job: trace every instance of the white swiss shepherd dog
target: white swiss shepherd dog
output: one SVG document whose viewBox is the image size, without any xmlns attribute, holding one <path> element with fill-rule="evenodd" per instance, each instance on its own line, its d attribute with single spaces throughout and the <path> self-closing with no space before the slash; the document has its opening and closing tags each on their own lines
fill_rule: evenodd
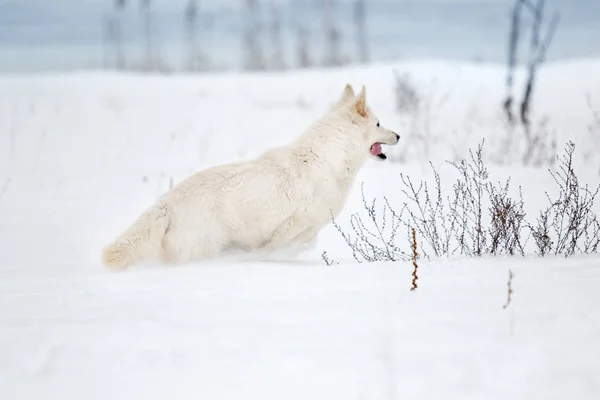
<svg viewBox="0 0 600 400">
<path fill-rule="evenodd" d="M 268 150 L 255 159 L 216 166 L 198 172 L 187 178 L 163 195 L 117 238 L 102 250 L 102 263 L 109 268 L 125 268 L 141 261 L 156 261 L 167 264 L 186 263 L 214 258 L 228 249 L 267 253 L 290 246 L 303 246 L 313 241 L 321 229 L 340 213 L 359 170 L 371 156 L 384 161 L 381 144 L 396 145 L 400 138 L 398 134 L 381 126 L 379 120 L 367 103 L 365 85 L 357 96 L 348 83 L 337 102 L 302 134 L 289 144 Z"/>
</svg>

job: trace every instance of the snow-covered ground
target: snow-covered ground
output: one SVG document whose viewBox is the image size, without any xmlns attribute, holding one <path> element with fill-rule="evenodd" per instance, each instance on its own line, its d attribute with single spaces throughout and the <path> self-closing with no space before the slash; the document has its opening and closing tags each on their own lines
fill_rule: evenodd
<svg viewBox="0 0 600 400">
<path fill-rule="evenodd" d="M 596 399 L 600 391 L 600 354 L 598 341 L 600 327 L 598 258 L 580 258 L 567 262 L 561 259 L 517 261 L 495 260 L 422 263 L 418 291 L 409 292 L 411 267 L 408 263 L 325 267 L 317 262 L 202 265 L 163 270 L 134 270 L 121 274 L 110 274 L 88 265 L 89 271 L 73 274 L 40 256 L 37 273 L 3 273 L 1 282 L 0 393 L 5 399 L 129 399 L 133 398 L 212 399 L 414 399 Z M 508 267 L 513 268 L 513 298 L 507 309 L 503 309 L 507 296 Z"/>
<path fill-rule="evenodd" d="M 412 266 L 409 262 L 356 264 L 334 226 L 321 233 L 316 248 L 293 257 L 262 261 L 228 259 L 181 267 L 141 266 L 118 274 L 106 270 L 99 263 L 100 248 L 173 183 L 199 168 L 256 155 L 267 147 L 282 144 L 298 134 L 336 98 L 346 82 L 366 84 L 369 99 L 384 125 L 402 134 L 401 145 L 389 152 L 407 162 L 370 163 L 361 174 L 339 223 L 347 227 L 349 213 L 361 212 L 360 181 L 369 198 L 385 196 L 400 202 L 398 173 L 431 180 L 427 162 L 431 160 L 446 178 L 451 171 L 443 161 L 463 156 L 484 137 L 492 152 L 501 149 L 499 136 L 507 131 L 497 118 L 504 93 L 504 69 L 498 66 L 439 62 L 416 63 L 270 74 L 225 74 L 162 77 L 86 73 L 67 75 L 0 76 L 0 399 L 200 398 L 321 399 L 594 399 L 600 397 L 600 257 L 592 255 L 569 258 L 464 258 L 420 260 L 419 289 L 410 292 Z M 542 69 L 534 102 L 535 118 L 549 117 L 548 126 L 557 133 L 558 153 L 567 139 L 575 140 L 579 179 L 594 186 L 600 183 L 597 137 L 590 136 L 589 125 L 594 121 L 585 95 L 600 109 L 600 60 L 551 64 Z M 426 139 L 416 140 L 408 122 L 395 113 L 392 69 L 408 73 L 416 88 L 434 105 L 420 123 L 429 121 Z M 526 211 L 534 218 L 554 184 L 546 168 L 512 165 L 490 164 L 492 179 L 512 178 L 513 185 L 522 185 Z M 506 309 L 508 269 L 514 271 L 512 302 Z M 321 259 L 322 250 L 339 263 L 328 267 Z"/>
</svg>

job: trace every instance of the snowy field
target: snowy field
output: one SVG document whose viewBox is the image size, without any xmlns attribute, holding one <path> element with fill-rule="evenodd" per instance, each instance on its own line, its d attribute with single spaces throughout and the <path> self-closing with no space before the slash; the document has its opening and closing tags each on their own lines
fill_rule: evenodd
<svg viewBox="0 0 600 400">
<path fill-rule="evenodd" d="M 360 175 L 339 223 L 347 228 L 350 214 L 363 211 L 359 184 L 364 182 L 366 196 L 402 201 L 398 176 L 401 171 L 415 180 L 431 179 L 428 160 L 438 167 L 446 186 L 455 177 L 444 161 L 459 159 L 486 137 L 492 180 L 511 178 L 514 186 L 522 185 L 526 211 L 532 220 L 546 201 L 544 191 L 555 190 L 546 166 L 520 166 L 517 153 L 500 154 L 507 130 L 499 119 L 504 92 L 504 68 L 496 65 L 430 62 L 271 74 L 219 74 L 200 76 L 139 76 L 89 72 L 69 75 L 0 76 L 0 398 L 5 399 L 197 399 L 600 399 L 600 256 L 460 258 L 420 260 L 419 289 L 410 292 L 411 262 L 357 264 L 333 225 L 322 231 L 315 248 L 293 256 L 261 261 L 229 258 L 203 264 L 168 267 L 145 264 L 117 274 L 100 266 L 100 249 L 171 185 L 199 168 L 258 155 L 263 149 L 288 142 L 334 102 L 346 82 L 367 86 L 367 98 L 385 125 L 403 136 L 397 148 L 387 150 L 394 162 L 370 162 Z M 583 184 L 599 185 L 599 145 L 587 96 L 600 110 L 600 60 L 548 64 L 542 69 L 533 104 L 536 125 L 546 116 L 560 153 L 569 138 L 576 143 L 577 173 Z M 412 122 L 395 111 L 393 68 L 407 74 L 429 105 L 428 111 Z M 508 269 L 514 271 L 512 300 L 506 310 Z M 320 257 L 323 250 L 338 263 L 328 267 Z"/>
</svg>

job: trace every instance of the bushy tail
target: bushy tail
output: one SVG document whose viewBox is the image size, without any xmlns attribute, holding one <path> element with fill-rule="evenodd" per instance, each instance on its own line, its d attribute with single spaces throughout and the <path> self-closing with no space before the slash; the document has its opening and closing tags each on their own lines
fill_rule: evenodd
<svg viewBox="0 0 600 400">
<path fill-rule="evenodd" d="M 169 225 L 169 221 L 168 210 L 164 207 L 155 207 L 143 213 L 134 224 L 103 249 L 102 256 L 103 263 L 106 267 L 113 268 L 125 268 L 133 264 L 157 253 L 161 245 L 161 241 Z"/>
</svg>

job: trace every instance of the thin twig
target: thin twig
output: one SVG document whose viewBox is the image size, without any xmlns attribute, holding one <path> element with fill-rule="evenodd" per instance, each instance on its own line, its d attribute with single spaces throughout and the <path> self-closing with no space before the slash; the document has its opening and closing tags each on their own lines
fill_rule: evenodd
<svg viewBox="0 0 600 400">
<path fill-rule="evenodd" d="M 322 258 L 325 263 L 329 266 L 330 266 L 334 264 L 339 264 L 338 262 L 329 258 L 326 251 L 324 251 L 321 255 Z"/>
</svg>

